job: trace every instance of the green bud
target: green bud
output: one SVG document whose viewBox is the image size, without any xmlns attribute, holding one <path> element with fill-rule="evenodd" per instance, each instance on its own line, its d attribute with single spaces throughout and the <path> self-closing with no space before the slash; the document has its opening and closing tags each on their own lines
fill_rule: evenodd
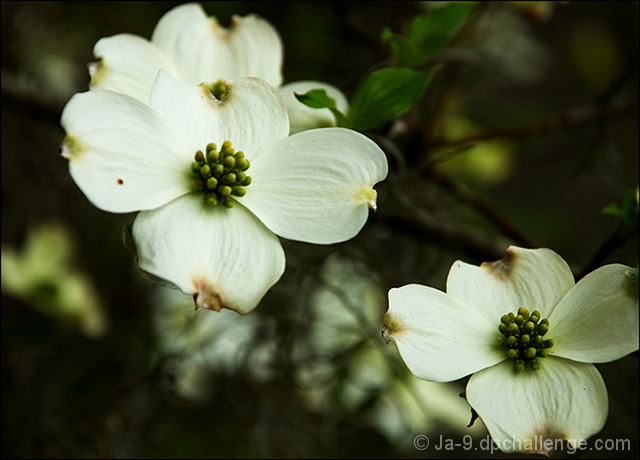
<svg viewBox="0 0 640 460">
<path fill-rule="evenodd" d="M 534 371 L 539 371 L 541 368 L 541 366 L 539 362 L 534 359 L 530 362 L 530 368 Z"/>
<path fill-rule="evenodd" d="M 215 143 L 208 143 L 205 150 L 206 150 L 207 155 L 210 151 L 217 151 L 217 147 Z"/>
<path fill-rule="evenodd" d="M 525 369 L 525 365 L 524 361 L 520 360 L 516 360 L 514 365 L 514 369 L 517 371 L 522 371 Z"/>
<path fill-rule="evenodd" d="M 249 169 L 250 165 L 250 161 L 246 159 L 244 159 L 245 161 L 245 166 L 242 167 L 241 170 L 245 171 Z"/>
<path fill-rule="evenodd" d="M 206 199 L 206 203 L 209 205 L 214 206 L 218 204 L 218 201 L 215 195 L 216 194 L 210 193 L 212 194 L 207 194 Z"/>
<path fill-rule="evenodd" d="M 203 152 L 200 150 L 198 150 L 195 155 L 194 157 L 196 162 L 201 165 L 205 164 L 205 160 Z"/>
<path fill-rule="evenodd" d="M 524 331 L 525 333 L 530 334 L 535 330 L 535 323 L 531 322 L 533 321 L 528 321 L 524 326 Z"/>
<path fill-rule="evenodd" d="M 225 184 L 231 184 L 235 182 L 236 180 L 236 175 L 233 173 L 228 173 L 222 177 L 221 182 Z"/>
<path fill-rule="evenodd" d="M 549 339 L 545 341 L 540 345 L 543 347 L 547 349 L 550 348 L 552 348 L 554 345 L 553 339 Z"/>
<path fill-rule="evenodd" d="M 207 162 L 210 164 L 214 164 L 218 161 L 219 157 L 219 153 L 214 149 L 215 150 L 210 150 L 207 154 Z"/>
<path fill-rule="evenodd" d="M 232 192 L 232 188 L 230 186 L 226 185 L 221 187 L 220 187 L 218 191 L 219 191 L 220 195 L 228 197 Z"/>
<path fill-rule="evenodd" d="M 544 340 L 541 336 L 537 335 L 536 335 L 531 338 L 531 345 L 535 347 L 539 347 L 542 343 Z"/>
<path fill-rule="evenodd" d="M 498 345 L 506 348 L 507 346 L 507 340 L 505 337 L 501 336 L 502 337 L 498 337 L 497 341 Z"/>
<path fill-rule="evenodd" d="M 211 169 L 209 165 L 207 164 L 203 164 L 205 165 L 201 166 L 200 171 L 201 176 L 205 179 L 208 179 L 210 176 L 211 178 Z"/>
<path fill-rule="evenodd" d="M 212 177 L 210 177 L 207 181 L 207 188 L 210 190 L 215 190 L 215 189 L 217 186 L 218 182 L 216 178 Z"/>
<path fill-rule="evenodd" d="M 242 187 L 235 187 L 233 190 L 232 194 L 239 197 L 243 197 L 246 193 L 246 189 Z"/>
<path fill-rule="evenodd" d="M 548 327 L 550 324 L 549 320 L 545 318 L 541 320 L 540 323 L 542 326 L 543 324 L 546 325 Z"/>
<path fill-rule="evenodd" d="M 226 150 L 230 148 L 231 148 L 231 141 L 227 140 L 225 141 L 224 141 L 220 148 L 220 151 Z"/>
<path fill-rule="evenodd" d="M 236 159 L 235 164 L 235 165 L 239 170 L 243 171 L 247 170 L 244 168 L 249 166 L 249 161 L 244 158 L 239 158 L 241 159 Z"/>
<path fill-rule="evenodd" d="M 508 315 L 511 321 L 512 323 L 515 318 L 515 316 L 513 312 L 509 312 Z"/>
<path fill-rule="evenodd" d="M 530 335 L 526 334 L 523 334 L 520 338 L 520 343 L 524 346 L 528 346 L 530 343 Z"/>
<path fill-rule="evenodd" d="M 549 326 L 545 324 L 541 324 L 536 328 L 536 332 L 541 336 L 544 336 L 549 330 Z"/>
<path fill-rule="evenodd" d="M 508 357 L 513 359 L 518 358 L 520 353 L 518 349 L 517 349 L 512 348 L 507 351 L 507 355 Z"/>
<path fill-rule="evenodd" d="M 247 177 L 245 172 L 241 171 L 239 171 L 236 173 L 236 182 L 241 183 Z"/>
<path fill-rule="evenodd" d="M 212 172 L 213 176 L 218 177 L 220 177 L 224 172 L 224 166 L 220 164 L 216 164 L 214 167 Z"/>
<path fill-rule="evenodd" d="M 526 322 L 528 320 L 530 315 L 528 310 L 526 308 L 520 307 L 518 310 L 518 315 L 522 316 Z"/>
<path fill-rule="evenodd" d="M 511 323 L 509 326 L 509 333 L 512 335 L 519 335 L 520 330 L 517 324 L 515 323 Z"/>
<path fill-rule="evenodd" d="M 535 357 L 537 352 L 536 348 L 532 347 L 529 347 L 525 349 L 524 353 L 527 358 L 531 358 Z"/>
<path fill-rule="evenodd" d="M 512 335 L 507 338 L 507 343 L 510 347 L 515 348 L 518 344 L 518 338 L 515 336 Z"/>
<path fill-rule="evenodd" d="M 226 156 L 223 161 L 223 165 L 228 168 L 233 168 L 235 164 L 235 158 L 232 156 Z"/>
<path fill-rule="evenodd" d="M 241 159 L 244 159 L 245 154 L 241 151 L 237 151 L 234 155 L 234 157 L 236 160 L 237 161 Z"/>
<path fill-rule="evenodd" d="M 503 323 L 500 323 L 499 328 L 498 328 L 500 333 L 505 335 L 508 334 L 508 326 Z"/>
<path fill-rule="evenodd" d="M 197 162 L 195 161 L 191 163 L 191 167 L 190 168 L 192 173 L 194 174 L 198 174 L 200 171 L 200 164 Z"/>
<path fill-rule="evenodd" d="M 507 315 L 503 315 L 501 319 L 501 323 L 506 324 L 504 325 L 509 326 L 511 322 L 511 320 L 509 316 Z"/>
<path fill-rule="evenodd" d="M 521 315 L 517 315 L 515 318 L 514 322 L 520 327 L 522 327 L 524 324 L 525 320 L 523 316 Z"/>
<path fill-rule="evenodd" d="M 548 355 L 548 349 L 538 349 L 536 355 L 537 357 L 546 358 Z"/>
<path fill-rule="evenodd" d="M 246 186 L 250 185 L 252 181 L 251 177 L 247 176 L 242 182 L 241 184 L 242 186 Z"/>
<path fill-rule="evenodd" d="M 226 198 L 223 198 L 222 203 L 223 206 L 228 209 L 232 208 L 234 204 L 233 200 L 228 197 L 224 197 Z"/>
<path fill-rule="evenodd" d="M 541 317 L 542 319 L 542 315 L 538 310 L 534 310 L 531 314 L 536 316 L 538 319 L 538 321 Z"/>
</svg>

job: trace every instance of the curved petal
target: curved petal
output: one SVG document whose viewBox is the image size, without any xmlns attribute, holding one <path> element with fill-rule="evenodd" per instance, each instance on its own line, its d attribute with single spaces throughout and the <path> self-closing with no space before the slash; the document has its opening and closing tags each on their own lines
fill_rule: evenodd
<svg viewBox="0 0 640 460">
<path fill-rule="evenodd" d="M 494 322 L 497 329 L 502 315 L 512 312 L 517 313 L 518 308 L 523 307 L 530 311 L 537 310 L 546 318 L 562 298 L 575 284 L 573 274 L 565 261 L 554 252 L 548 249 L 526 249 L 510 246 L 505 257 L 498 261 L 490 263 L 484 262 L 478 267 L 458 261 L 453 264 L 447 279 L 447 292 L 475 309 L 486 318 Z"/>
<path fill-rule="evenodd" d="M 273 232 L 284 238 L 320 244 L 330 244 L 344 241 L 353 237 L 361 230 L 367 220 L 369 207 L 375 208 L 376 193 L 372 186 L 386 177 L 388 170 L 387 160 L 381 149 L 372 141 L 360 133 L 342 128 L 324 128 L 298 133 L 273 145 L 253 160 L 249 173 L 253 181 L 242 201 Z"/>
<path fill-rule="evenodd" d="M 138 250 L 139 268 L 175 284 L 184 294 L 193 294 L 196 302 L 196 309 L 204 308 L 218 311 L 222 308 L 228 308 L 243 314 L 255 308 L 268 289 L 278 281 L 284 271 L 285 259 L 283 250 L 277 237 L 262 225 L 253 215 L 239 204 L 228 210 L 221 206 L 206 206 L 202 193 L 191 193 L 153 211 L 139 213 L 133 225 L 133 236 Z"/>
<path fill-rule="evenodd" d="M 156 208 L 191 190 L 188 176 L 190 160 L 182 155 L 185 150 L 181 141 L 167 123 L 148 106 L 130 97 L 109 91 L 92 91 L 74 95 L 67 104 L 62 114 L 61 123 L 67 134 L 60 153 L 68 159 L 71 176 L 90 201 L 97 207 L 106 211 L 121 213 Z"/>
<path fill-rule="evenodd" d="M 131 96 L 146 104 L 149 102 L 151 88 L 161 68 L 178 80 L 183 78 L 169 57 L 158 47 L 142 37 L 129 34 L 121 34 L 99 40 L 94 47 L 94 56 L 100 60 L 89 65 L 89 71 L 91 76 L 90 89 L 110 90 Z"/>
<path fill-rule="evenodd" d="M 252 76 L 258 77 L 277 87 L 282 83 L 283 47 L 279 34 L 269 22 L 254 15 L 244 17 L 232 16 L 232 26 L 228 29 L 221 27 L 215 17 L 208 17 L 199 4 L 190 3 L 174 8 L 162 17 L 154 30 L 151 41 L 163 50 L 176 62 L 186 81 L 193 84 L 205 83 L 210 84 L 218 80 L 234 79 Z"/>
<path fill-rule="evenodd" d="M 182 138 L 188 141 L 191 159 L 198 149 L 204 150 L 208 143 L 213 142 L 219 146 L 226 140 L 230 140 L 236 151 L 241 150 L 250 161 L 261 151 L 288 135 L 289 123 L 286 108 L 278 91 L 264 81 L 256 78 L 246 78 L 225 82 L 227 91 L 221 102 L 217 100 L 205 85 L 194 85 L 177 81 L 161 70 L 152 89 L 150 106 L 163 116 Z"/>
<path fill-rule="evenodd" d="M 599 432 L 605 424 L 608 413 L 608 395 L 604 381 L 595 366 L 554 357 L 545 358 L 539 371 L 516 371 L 510 360 L 474 374 L 467 385 L 466 398 L 481 418 L 493 439 L 503 452 L 523 452 L 550 455 L 556 448 L 556 440 L 566 440 L 575 448 L 583 441 Z"/>
<path fill-rule="evenodd" d="M 497 346 L 498 331 L 476 312 L 455 298 L 435 289 L 415 284 L 389 290 L 389 309 L 384 318 L 383 337 L 387 342 L 391 341 L 395 342 L 403 359 L 413 374 L 424 380 L 439 382 L 453 381 L 507 359 L 504 350 Z"/>
<path fill-rule="evenodd" d="M 289 114 L 291 128 L 289 133 L 292 134 L 309 129 L 336 126 L 335 118 L 329 109 L 315 109 L 308 107 L 297 100 L 294 93 L 303 94 L 313 89 L 324 89 L 329 97 L 335 100 L 337 109 L 346 114 L 349 106 L 346 96 L 337 88 L 326 83 L 315 81 L 300 81 L 284 85 L 278 89 L 282 95 Z"/>
<path fill-rule="evenodd" d="M 588 275 L 577 283 L 560 302 L 549 318 L 550 326 L 548 337 L 553 339 L 555 345 L 549 350 L 551 354 L 583 362 L 609 362 L 620 358 L 639 349 L 639 304 L 637 295 L 629 291 L 625 274 L 632 268 L 619 264 L 612 264 L 601 267 Z"/>
</svg>

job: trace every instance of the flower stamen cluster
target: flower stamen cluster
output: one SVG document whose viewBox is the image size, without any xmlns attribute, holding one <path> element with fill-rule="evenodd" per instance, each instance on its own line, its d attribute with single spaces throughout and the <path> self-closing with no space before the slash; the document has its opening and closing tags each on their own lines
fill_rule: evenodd
<svg viewBox="0 0 640 460">
<path fill-rule="evenodd" d="M 519 371 L 524 370 L 527 366 L 535 372 L 541 368 L 540 362 L 535 358 L 543 358 L 548 356 L 548 351 L 553 345 L 553 339 L 544 340 L 543 336 L 549 331 L 549 319 L 541 319 L 541 313 L 536 309 L 530 314 L 528 310 L 524 308 L 519 308 L 516 316 L 512 311 L 501 318 L 501 322 L 498 329 L 502 335 L 498 339 L 498 344 L 506 349 L 506 353 L 509 358 L 515 360 L 514 368 Z"/>
<path fill-rule="evenodd" d="M 206 190 L 206 200 L 207 204 L 214 206 L 220 203 L 226 208 L 230 208 L 234 205 L 230 195 L 241 197 L 246 194 L 246 187 L 251 184 L 251 177 L 245 175 L 251 164 L 244 156 L 243 152 L 234 150 L 230 141 L 226 140 L 218 152 L 216 144 L 210 142 L 206 147 L 204 154 L 200 149 L 195 153 L 194 160 L 191 165 L 191 172 L 196 176 L 193 180 L 194 190 Z"/>
</svg>

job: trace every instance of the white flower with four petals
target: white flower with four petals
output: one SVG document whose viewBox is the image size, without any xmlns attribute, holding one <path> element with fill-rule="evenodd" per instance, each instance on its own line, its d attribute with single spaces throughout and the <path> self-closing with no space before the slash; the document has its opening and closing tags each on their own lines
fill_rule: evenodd
<svg viewBox="0 0 640 460">
<path fill-rule="evenodd" d="M 266 292 L 281 276 L 285 267 L 285 257 L 277 235 L 289 239 L 320 244 L 342 242 L 355 236 L 367 221 L 369 208 L 375 208 L 376 193 L 372 186 L 386 177 L 388 169 L 386 157 L 375 143 L 360 133 L 342 128 L 325 128 L 307 131 L 288 137 L 289 121 L 281 95 L 270 85 L 257 77 L 226 81 L 226 93 L 221 100 L 216 99 L 206 85 L 194 85 L 177 81 L 161 70 L 151 92 L 149 106 L 129 96 L 110 91 L 91 91 L 74 95 L 63 111 L 61 123 L 67 134 L 60 153 L 70 161 L 70 175 L 94 206 L 106 211 L 120 213 L 140 211 L 134 222 L 132 234 L 138 250 L 140 268 L 177 286 L 182 292 L 195 295 L 196 307 L 217 310 L 224 307 L 245 313 L 254 308 Z M 208 143 L 222 144 L 230 140 L 235 149 L 244 153 L 252 183 L 246 187 L 244 196 L 227 195 L 226 200 L 236 204 L 232 209 L 206 203 L 204 191 L 194 189 L 197 179 L 191 169 L 197 150 L 204 151 Z"/>
<path fill-rule="evenodd" d="M 577 284 L 566 262 L 553 251 L 546 249 L 523 249 L 511 246 L 503 260 L 474 266 L 457 260 L 448 275 L 446 293 L 432 288 L 414 284 L 391 290 L 389 294 L 389 309 L 384 318 L 383 338 L 395 342 L 403 359 L 414 375 L 427 381 L 448 382 L 473 374 L 467 385 L 466 398 L 484 422 L 492 437 L 503 451 L 531 450 L 547 454 L 557 439 L 568 440 L 574 446 L 603 429 L 608 414 L 608 397 L 605 384 L 594 364 L 616 360 L 638 350 L 638 308 L 637 271 L 620 264 L 606 265 L 589 274 Z M 502 316 L 519 311 L 525 315 L 522 329 L 515 322 L 514 343 L 501 346 L 505 337 Z M 532 315 L 539 314 L 536 328 L 526 330 L 527 314 Z M 538 349 L 532 345 L 537 331 L 542 333 Z M 511 359 L 506 352 L 512 348 L 519 350 L 510 352 L 518 356 Z M 525 368 L 517 371 L 518 358 Z M 521 347 L 526 332 L 528 342 Z"/>
<path fill-rule="evenodd" d="M 346 114 L 348 101 L 341 91 L 329 84 L 316 81 L 299 81 L 282 86 L 283 44 L 277 30 L 267 21 L 255 15 L 240 17 L 234 14 L 230 29 L 222 28 L 216 18 L 207 16 L 200 4 L 188 3 L 174 8 L 165 14 L 159 21 L 152 34 L 151 40 L 132 34 L 121 34 L 100 39 L 94 47 L 94 54 L 99 60 L 88 67 L 91 75 L 90 90 L 106 89 L 126 94 L 148 104 L 152 86 L 160 68 L 179 81 L 195 84 L 205 83 L 211 85 L 220 80 L 235 79 L 252 76 L 261 78 L 281 91 L 289 113 L 291 124 L 291 134 L 304 130 L 321 127 L 335 126 L 335 121 L 329 109 L 312 109 L 297 101 L 293 92 L 301 94 L 316 88 L 325 89 L 330 97 L 334 98 L 338 109 Z"/>
</svg>

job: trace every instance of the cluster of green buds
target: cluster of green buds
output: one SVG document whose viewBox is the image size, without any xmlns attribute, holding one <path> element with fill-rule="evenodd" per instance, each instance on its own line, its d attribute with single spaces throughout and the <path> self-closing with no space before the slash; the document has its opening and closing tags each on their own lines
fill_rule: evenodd
<svg viewBox="0 0 640 460">
<path fill-rule="evenodd" d="M 202 190 L 206 192 L 206 203 L 213 206 L 221 203 L 224 207 L 230 208 L 234 205 L 231 196 L 241 197 L 245 195 L 247 186 L 251 184 L 251 177 L 245 175 L 251 164 L 244 156 L 244 152 L 236 151 L 232 148 L 230 140 L 226 140 L 218 152 L 216 144 L 210 142 L 206 147 L 205 154 L 199 149 L 195 154 L 194 161 L 191 165 L 191 171 L 195 176 L 193 182 L 195 190 Z"/>
<path fill-rule="evenodd" d="M 548 350 L 554 345 L 551 339 L 545 340 L 543 336 L 549 332 L 549 323 L 548 319 L 541 319 L 541 313 L 535 309 L 530 315 L 528 310 L 524 308 L 519 308 L 517 316 L 512 312 L 502 317 L 498 329 L 501 335 L 498 339 L 498 344 L 506 349 L 507 356 L 515 361 L 514 368 L 519 371 L 524 370 L 527 366 L 531 369 L 535 371 L 539 370 L 541 366 L 537 358 L 545 358 L 548 354 Z"/>
</svg>

